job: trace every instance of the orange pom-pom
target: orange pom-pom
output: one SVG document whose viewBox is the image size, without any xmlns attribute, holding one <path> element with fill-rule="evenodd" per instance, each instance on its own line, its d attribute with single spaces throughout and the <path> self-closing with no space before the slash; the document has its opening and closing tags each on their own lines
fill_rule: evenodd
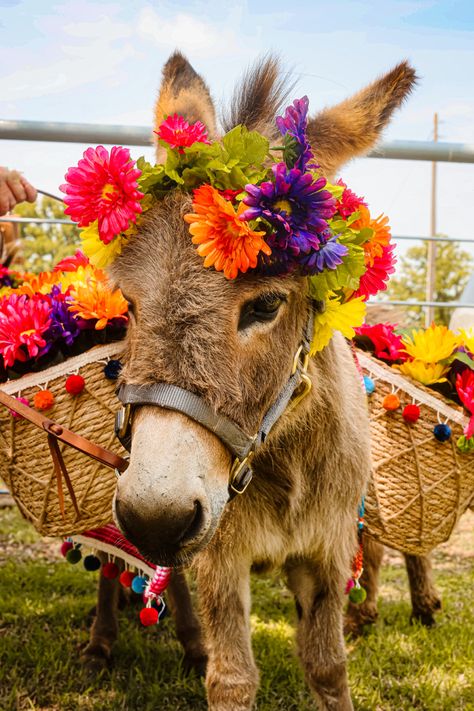
<svg viewBox="0 0 474 711">
<path fill-rule="evenodd" d="M 393 411 L 397 410 L 400 406 L 400 401 L 397 395 L 392 393 L 385 396 L 383 400 L 382 405 L 387 411 Z"/>
<path fill-rule="evenodd" d="M 39 410 L 48 410 L 53 406 L 54 402 L 54 396 L 52 392 L 46 389 L 38 391 L 34 396 L 33 401 L 34 407 Z"/>
<path fill-rule="evenodd" d="M 85 379 L 80 375 L 76 375 L 74 374 L 69 376 L 66 380 L 65 384 L 65 388 L 68 393 L 72 395 L 77 395 L 81 393 L 84 389 L 85 385 Z"/>
</svg>

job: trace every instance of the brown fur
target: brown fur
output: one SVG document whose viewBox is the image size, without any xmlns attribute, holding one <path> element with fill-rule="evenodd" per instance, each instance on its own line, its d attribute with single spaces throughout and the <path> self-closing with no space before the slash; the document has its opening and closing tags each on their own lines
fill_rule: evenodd
<svg viewBox="0 0 474 711">
<path fill-rule="evenodd" d="M 251 563 L 268 563 L 282 568 L 299 607 L 298 646 L 308 682 L 325 710 L 349 711 L 352 707 L 348 690 L 342 627 L 342 592 L 356 543 L 356 509 L 371 470 L 367 408 L 350 351 L 342 338 L 336 336 L 328 347 L 310 362 L 309 373 L 313 383 L 312 394 L 291 413 L 283 416 L 254 460 L 254 481 L 245 493 L 220 510 L 217 529 L 208 547 L 196 546 L 194 561 L 209 663 L 206 680 L 209 708 L 213 711 L 248 711 L 253 704 L 259 679 L 251 651 L 249 620 L 250 601 L 249 580 Z M 305 278 L 275 278 L 247 275 L 230 283 L 220 273 L 204 269 L 181 216 L 190 208 L 190 198 L 175 192 L 154 207 L 144 218 L 139 237 L 131 241 L 113 267 L 113 278 L 134 305 L 135 315 L 130 325 L 123 380 L 140 384 L 165 380 L 200 394 L 212 407 L 236 421 L 245 430 L 255 433 L 264 413 L 287 380 L 307 317 L 308 294 Z M 344 104 L 344 111 L 327 112 L 310 124 L 321 162 L 329 170 L 370 147 L 413 81 L 413 71 L 405 64 Z M 277 98 L 270 86 L 255 85 L 256 78 L 275 75 L 270 62 L 250 76 L 233 111 L 235 117 L 247 115 L 249 121 L 271 116 Z M 181 76 L 195 77 L 181 56 L 174 55 L 165 68 L 158 115 L 184 107 Z M 238 331 L 239 313 L 246 302 L 271 291 L 286 297 L 275 321 Z M 210 95 L 200 78 L 192 79 L 188 115 L 194 116 L 200 101 L 206 108 Z M 169 560 L 165 541 L 157 535 L 152 553 L 157 561 L 184 563 L 190 554 L 175 552 Z M 120 504 L 120 484 L 131 478 L 132 464 L 119 483 L 116 505 Z M 249 113 L 253 97 L 260 110 Z"/>
</svg>

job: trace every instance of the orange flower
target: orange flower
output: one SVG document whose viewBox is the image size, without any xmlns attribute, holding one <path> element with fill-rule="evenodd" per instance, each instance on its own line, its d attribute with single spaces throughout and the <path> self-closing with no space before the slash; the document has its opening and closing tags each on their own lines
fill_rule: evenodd
<svg viewBox="0 0 474 711">
<path fill-rule="evenodd" d="M 68 309 L 73 312 L 79 317 L 86 320 L 96 319 L 95 329 L 100 330 L 105 328 L 109 320 L 114 319 L 126 319 L 126 315 L 128 308 L 127 303 L 119 289 L 111 291 L 106 282 L 91 277 L 86 283 L 77 283 L 72 285 L 71 294 L 72 302 Z"/>
<path fill-rule="evenodd" d="M 52 272 L 43 272 L 39 274 L 27 274 L 23 275 L 24 281 L 20 286 L 15 289 L 16 293 L 21 294 L 27 294 L 28 296 L 32 296 L 38 293 L 45 294 L 50 293 L 52 286 L 58 283 L 60 276 L 58 273 Z"/>
<path fill-rule="evenodd" d="M 231 202 L 220 195 L 218 191 L 206 183 L 194 191 L 193 207 L 195 212 L 184 215 L 185 221 L 189 223 L 193 243 L 198 245 L 197 250 L 200 256 L 204 257 L 204 267 L 214 266 L 217 271 L 223 271 L 227 279 L 235 279 L 239 272 L 245 273 L 248 269 L 257 267 L 257 255 L 261 252 L 267 255 L 271 255 L 271 250 L 263 238 L 265 232 L 258 232 L 251 230 L 247 223 L 238 218 L 247 208 L 246 204 L 241 203 L 236 213 Z"/>
<path fill-rule="evenodd" d="M 390 243 L 391 235 L 390 227 L 388 224 L 388 217 L 381 214 L 376 219 L 371 218 L 370 212 L 365 205 L 361 204 L 357 208 L 360 214 L 360 218 L 351 225 L 354 229 L 360 230 L 364 228 L 368 228 L 373 229 L 374 233 L 371 239 L 363 245 L 365 254 L 365 261 L 368 266 L 373 266 L 375 258 L 383 256 L 383 247 Z"/>
</svg>

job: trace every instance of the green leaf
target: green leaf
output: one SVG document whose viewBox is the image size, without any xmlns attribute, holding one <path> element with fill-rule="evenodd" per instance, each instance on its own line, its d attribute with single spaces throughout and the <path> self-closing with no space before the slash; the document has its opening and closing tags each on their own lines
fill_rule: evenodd
<svg viewBox="0 0 474 711">
<path fill-rule="evenodd" d="M 309 277 L 309 285 L 311 296 L 316 299 L 323 299 L 329 290 L 336 292 L 343 288 L 354 290 L 358 289 L 360 278 L 365 271 L 364 252 L 362 248 L 353 244 L 347 244 L 348 254 L 343 258 L 343 262 L 335 270 L 326 270 L 319 274 Z"/>
</svg>

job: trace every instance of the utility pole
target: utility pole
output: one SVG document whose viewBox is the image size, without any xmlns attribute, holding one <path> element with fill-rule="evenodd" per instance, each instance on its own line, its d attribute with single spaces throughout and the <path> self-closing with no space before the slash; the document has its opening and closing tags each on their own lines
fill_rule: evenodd
<svg viewBox="0 0 474 711">
<path fill-rule="evenodd" d="M 426 301 L 430 302 L 434 301 L 436 278 L 436 261 L 437 245 L 436 241 L 428 241 L 427 263 Z M 436 220 L 437 174 L 437 163 L 433 160 L 431 175 L 431 216 L 430 233 L 432 237 L 436 236 L 437 229 Z M 426 307 L 425 327 L 429 327 L 434 319 L 435 310 L 433 306 Z M 438 113 L 434 113 L 434 142 L 438 142 Z"/>
</svg>

